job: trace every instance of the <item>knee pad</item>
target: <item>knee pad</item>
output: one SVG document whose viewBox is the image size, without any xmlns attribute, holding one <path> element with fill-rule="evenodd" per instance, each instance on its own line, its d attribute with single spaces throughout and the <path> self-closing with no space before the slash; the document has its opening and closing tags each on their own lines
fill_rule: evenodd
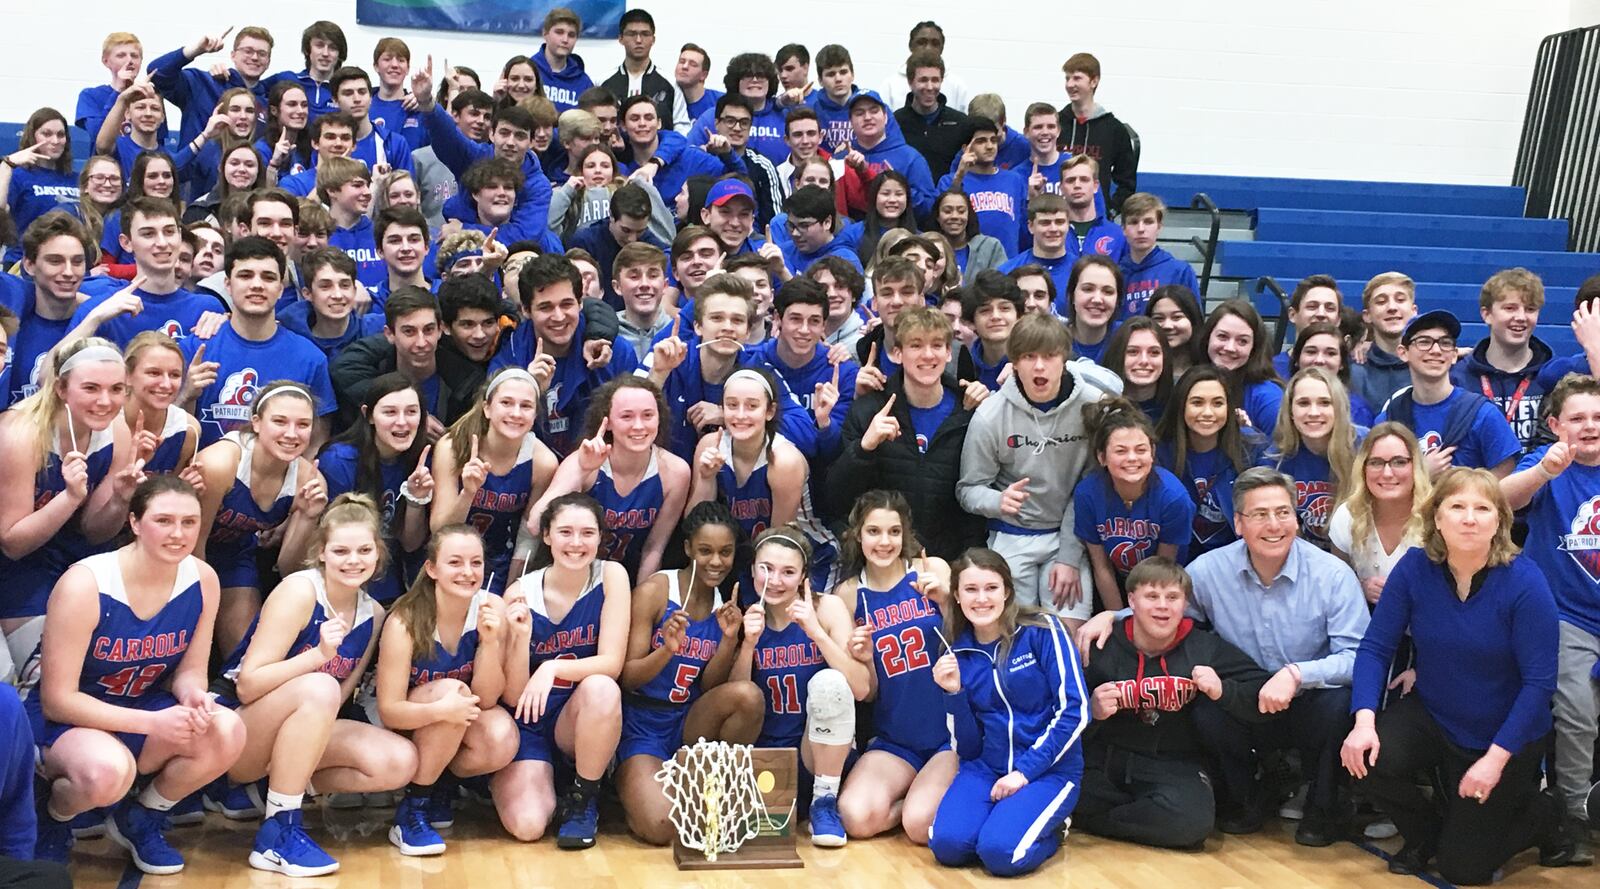
<svg viewBox="0 0 1600 889">
<path fill-rule="evenodd" d="M 852 742 L 855 728 L 855 700 L 847 681 L 839 671 L 825 668 L 812 676 L 807 685 L 807 737 L 814 743 L 836 745 L 844 745 Z"/>
</svg>

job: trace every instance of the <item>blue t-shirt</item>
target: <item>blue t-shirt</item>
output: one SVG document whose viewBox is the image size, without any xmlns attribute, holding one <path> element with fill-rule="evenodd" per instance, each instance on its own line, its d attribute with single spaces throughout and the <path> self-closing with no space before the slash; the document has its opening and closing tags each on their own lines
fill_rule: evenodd
<svg viewBox="0 0 1600 889">
<path fill-rule="evenodd" d="M 4 196 L 19 236 L 39 217 L 52 210 L 75 211 L 79 200 L 79 191 L 76 174 L 70 171 L 63 174 L 47 167 L 13 167 L 9 192 Z M 23 252 L 20 242 L 5 251 L 5 262 L 7 266 L 22 258 Z"/>
<path fill-rule="evenodd" d="M 925 454 L 939 427 L 954 412 L 956 405 L 955 395 L 946 388 L 938 404 L 931 407 L 921 408 L 907 403 L 912 422 L 916 443 L 919 451 Z"/>
<path fill-rule="evenodd" d="M 1205 452 L 1187 451 L 1184 474 L 1179 480 L 1186 490 L 1195 509 L 1191 537 L 1184 553 L 1185 562 L 1233 542 L 1236 538 L 1233 522 L 1232 491 L 1238 472 L 1220 447 Z M 1158 465 L 1170 471 L 1175 467 L 1175 449 L 1170 445 L 1162 442 L 1157 449 Z"/>
<path fill-rule="evenodd" d="M 970 198 L 977 216 L 981 233 L 999 240 L 1008 257 L 1019 250 L 1028 200 L 1027 175 L 1011 170 L 998 170 L 994 173 L 968 172 L 963 178 L 961 188 Z M 950 189 L 953 184 L 954 175 L 945 175 L 937 187 L 941 193 Z"/>
<path fill-rule="evenodd" d="M 1521 453 L 1521 444 L 1504 416 L 1492 402 L 1486 401 L 1479 407 L 1463 440 L 1455 443 L 1456 450 L 1452 456 L 1452 466 L 1474 468 L 1491 468 Z M 1444 436 L 1447 429 L 1451 405 L 1458 399 L 1466 397 L 1466 391 L 1457 387 L 1442 401 L 1429 405 L 1414 403 L 1413 410 L 1414 425 L 1413 429 L 1425 454 L 1446 447 Z M 1378 423 L 1390 419 L 1386 410 L 1376 418 Z"/>
<path fill-rule="evenodd" d="M 204 360 L 219 363 L 216 380 L 200 394 L 195 406 L 201 429 L 200 448 L 218 441 L 226 432 L 246 426 L 251 418 L 252 407 L 262 388 L 275 381 L 290 380 L 307 386 L 317 402 L 316 414 L 321 417 L 338 409 L 329 374 L 327 358 L 316 346 L 302 337 L 280 326 L 270 338 L 260 342 L 246 340 L 235 331 L 230 322 L 225 324 L 210 340 L 201 340 L 192 335 L 179 339 L 186 361 L 191 360 L 203 341 L 206 346 Z"/>
<path fill-rule="evenodd" d="M 1119 586 L 1123 584 L 1129 571 L 1141 561 L 1155 554 L 1158 544 L 1171 544 L 1178 547 L 1180 555 L 1191 534 L 1195 509 L 1187 491 L 1177 477 L 1165 469 L 1154 467 L 1146 492 L 1129 505 L 1117 496 L 1108 473 L 1103 469 L 1090 473 L 1074 489 L 1074 534 L 1087 545 L 1102 547 L 1116 573 Z"/>
<path fill-rule="evenodd" d="M 99 326 L 97 334 L 123 348 L 139 333 L 149 330 L 159 330 L 174 338 L 188 334 L 206 311 L 224 312 L 224 306 L 214 297 L 179 288 L 171 293 L 156 295 L 139 288 L 133 292 L 143 301 L 143 310 L 137 315 L 122 314 L 107 320 Z M 128 283 L 111 279 L 90 278 L 85 280 L 83 289 L 92 297 L 79 306 L 72 316 L 70 327 L 75 327 L 85 319 L 93 309 L 126 287 Z"/>
<path fill-rule="evenodd" d="M 1600 635 L 1600 467 L 1582 465 L 1574 462 L 1558 476 L 1541 487 L 1530 502 L 1526 515 L 1529 531 L 1524 550 L 1550 582 L 1561 619 L 1593 635 Z M 1517 465 L 1520 472 L 1538 465 L 1548 449 L 1548 444 L 1527 454 Z"/>
</svg>

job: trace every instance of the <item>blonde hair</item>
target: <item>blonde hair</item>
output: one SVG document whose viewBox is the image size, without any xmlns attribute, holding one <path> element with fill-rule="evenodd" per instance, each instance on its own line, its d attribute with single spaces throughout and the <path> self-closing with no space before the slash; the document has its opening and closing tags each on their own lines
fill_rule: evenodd
<svg viewBox="0 0 1600 889">
<path fill-rule="evenodd" d="M 67 380 L 60 370 L 71 357 L 87 349 L 103 347 L 121 354 L 121 350 L 113 343 L 101 337 L 86 337 L 59 344 L 47 354 L 41 370 L 41 377 L 38 390 L 14 406 L 12 410 L 20 415 L 21 420 L 31 425 L 34 432 L 35 455 L 41 467 L 46 464 L 55 444 L 54 422 L 57 412 L 65 407 L 59 391 L 60 385 Z"/>
<path fill-rule="evenodd" d="M 1398 422 L 1387 421 L 1373 427 L 1357 450 L 1351 470 L 1362 478 L 1360 485 L 1352 483 L 1342 503 L 1350 514 L 1352 546 L 1357 546 L 1371 534 L 1374 527 L 1372 495 L 1365 482 L 1365 467 L 1378 442 L 1389 437 L 1397 438 L 1404 444 L 1411 459 L 1412 497 L 1412 509 L 1404 527 L 1402 540 L 1423 541 L 1423 505 L 1429 498 L 1432 486 L 1426 471 L 1424 456 L 1415 435 L 1409 428 Z"/>
<path fill-rule="evenodd" d="M 1436 514 L 1446 500 L 1465 490 L 1473 490 L 1495 506 L 1498 520 L 1495 532 L 1490 542 L 1486 568 L 1509 564 L 1521 550 L 1511 539 L 1513 514 L 1508 502 L 1501 490 L 1498 479 L 1486 469 L 1453 467 L 1441 474 L 1423 510 L 1423 547 L 1428 558 L 1436 564 L 1445 564 L 1449 553 L 1447 545 L 1438 529 Z"/>
<path fill-rule="evenodd" d="M 1281 461 L 1295 456 L 1304 444 L 1299 431 L 1292 422 L 1294 395 L 1297 385 L 1308 379 L 1322 382 L 1327 388 L 1331 399 L 1334 418 L 1327 448 L 1326 458 L 1333 478 L 1335 502 L 1343 498 L 1350 482 L 1356 447 L 1354 427 L 1350 421 L 1349 398 L 1345 388 L 1336 375 L 1320 367 L 1303 368 L 1292 376 L 1285 388 L 1273 434 L 1273 457 Z"/>
<path fill-rule="evenodd" d="M 1137 219 L 1152 213 L 1156 216 L 1158 222 L 1163 222 L 1167 207 L 1157 195 L 1143 192 L 1136 192 L 1125 199 L 1121 214 L 1122 219 Z"/>
<path fill-rule="evenodd" d="M 309 545 L 306 565 L 320 570 L 326 569 L 321 554 L 331 533 L 337 528 L 349 525 L 363 525 L 371 531 L 376 546 L 377 560 L 372 578 L 381 577 L 388 568 L 389 552 L 383 541 L 381 517 L 377 504 L 370 495 L 352 492 L 347 492 L 336 497 L 323 512 Z"/>
<path fill-rule="evenodd" d="M 1415 283 L 1408 275 L 1395 271 L 1379 273 L 1370 279 L 1364 287 L 1362 293 L 1362 302 L 1363 308 L 1369 303 L 1374 293 L 1380 288 L 1387 286 L 1399 286 L 1415 299 Z"/>
<path fill-rule="evenodd" d="M 437 605 L 436 582 L 422 569 L 408 590 L 391 605 L 390 614 L 405 622 L 413 659 L 431 654 L 437 623 Z M 453 536 L 467 536 L 477 540 L 481 549 L 483 540 L 476 528 L 462 522 L 445 526 L 433 533 L 427 545 L 426 560 L 434 563 L 444 540 Z"/>
<path fill-rule="evenodd" d="M 1086 165 L 1089 169 L 1093 177 L 1098 181 L 1099 173 L 1099 163 L 1093 158 L 1086 154 L 1079 154 L 1071 157 L 1061 164 L 1061 173 L 1064 175 L 1066 171 L 1074 167 Z"/>
</svg>

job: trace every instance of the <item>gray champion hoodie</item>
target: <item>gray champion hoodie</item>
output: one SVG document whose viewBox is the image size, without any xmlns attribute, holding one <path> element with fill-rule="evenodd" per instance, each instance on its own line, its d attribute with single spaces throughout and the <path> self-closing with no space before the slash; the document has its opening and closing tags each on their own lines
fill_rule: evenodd
<svg viewBox="0 0 1600 889">
<path fill-rule="evenodd" d="M 1024 397 L 1015 376 L 1006 380 L 996 394 L 978 406 L 970 423 L 963 448 L 957 499 L 965 511 L 1033 530 L 1059 529 L 1057 562 L 1080 567 L 1086 551 L 1074 532 L 1073 491 L 1078 481 L 1095 462 L 1083 413 L 1084 406 L 1122 392 L 1121 380 L 1111 372 L 1088 361 L 1068 361 L 1064 373 L 1074 381 L 1069 397 L 1047 412 L 1041 412 Z M 1000 508 L 1002 490 L 1022 478 L 1029 478 L 1028 497 L 1015 517 L 1001 517 Z"/>
</svg>

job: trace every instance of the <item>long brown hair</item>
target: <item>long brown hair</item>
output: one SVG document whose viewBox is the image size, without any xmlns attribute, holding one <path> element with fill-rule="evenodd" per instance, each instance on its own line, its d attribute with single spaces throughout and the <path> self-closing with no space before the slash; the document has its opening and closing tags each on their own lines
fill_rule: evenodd
<svg viewBox="0 0 1600 889">
<path fill-rule="evenodd" d="M 1016 596 L 1013 577 L 1008 563 L 1000 554 L 986 547 L 973 547 L 966 550 L 952 568 L 952 596 L 958 596 L 960 576 L 967 569 L 989 570 L 1000 577 L 1007 598 L 1000 617 L 1001 635 L 996 656 L 997 664 L 1006 659 L 1018 628 L 1022 626 L 1049 626 L 1050 616 L 1038 608 L 1021 605 Z M 947 609 L 944 617 L 947 642 L 953 645 L 961 635 L 972 628 L 957 600 L 957 604 Z"/>
<path fill-rule="evenodd" d="M 411 643 L 413 659 L 431 653 L 437 628 L 437 604 L 435 583 L 425 570 L 420 572 L 408 590 L 394 602 L 390 609 L 390 614 L 396 616 L 405 623 Z M 426 556 L 428 562 L 435 561 L 443 540 L 453 536 L 468 536 L 478 541 L 481 550 L 483 540 L 476 528 L 464 523 L 449 524 L 433 533 L 428 544 Z"/>
<path fill-rule="evenodd" d="M 866 567 L 866 561 L 860 542 L 860 537 L 869 514 L 876 510 L 887 510 L 897 514 L 902 526 L 902 541 L 901 558 L 907 561 L 923 556 L 923 547 L 914 532 L 911 508 L 904 495 L 898 491 L 874 488 L 857 498 L 849 514 L 847 530 L 839 541 L 841 573 L 847 577 L 858 573 Z"/>
</svg>

